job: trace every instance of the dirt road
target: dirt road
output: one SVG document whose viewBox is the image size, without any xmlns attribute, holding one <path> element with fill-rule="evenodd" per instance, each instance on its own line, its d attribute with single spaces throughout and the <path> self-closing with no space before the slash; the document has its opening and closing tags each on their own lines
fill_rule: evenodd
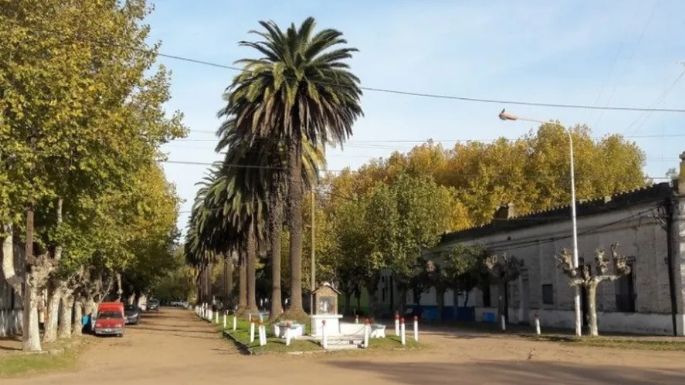
<svg viewBox="0 0 685 385">
<path fill-rule="evenodd" d="M 276 384 L 376 385 L 387 384 L 544 384 L 549 383 L 572 384 L 685 384 L 685 353 L 638 351 L 598 348 L 573 347 L 547 342 L 532 342 L 515 337 L 484 335 L 462 335 L 451 332 L 424 333 L 423 339 L 430 347 L 419 352 L 348 352 L 294 356 L 287 355 L 243 356 L 227 340 L 222 340 L 210 325 L 196 319 L 190 311 L 163 309 L 157 314 L 145 315 L 141 324 L 128 329 L 125 338 L 101 338 L 83 355 L 77 371 L 20 379 L 2 380 L 3 385 L 32 384 L 106 385 L 111 384 Z"/>
</svg>

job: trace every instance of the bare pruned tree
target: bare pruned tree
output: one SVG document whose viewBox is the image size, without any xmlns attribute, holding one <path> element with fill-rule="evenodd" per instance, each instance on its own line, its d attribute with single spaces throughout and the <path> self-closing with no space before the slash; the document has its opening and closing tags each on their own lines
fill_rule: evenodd
<svg viewBox="0 0 685 385">
<path fill-rule="evenodd" d="M 573 257 L 568 249 L 563 249 L 560 255 L 556 256 L 557 265 L 570 279 L 571 286 L 580 286 L 586 289 L 586 297 L 589 315 L 589 327 L 591 336 L 598 336 L 597 316 L 596 307 L 596 298 L 597 288 L 600 283 L 604 281 L 614 281 L 621 277 L 630 273 L 631 269 L 627 263 L 626 257 L 618 253 L 618 243 L 615 243 L 610 246 L 611 252 L 611 261 L 606 257 L 604 249 L 597 249 L 595 253 L 596 254 L 594 267 L 590 264 L 579 265 L 577 269 L 573 267 Z M 613 272 L 610 272 L 609 264 L 613 263 Z"/>
<path fill-rule="evenodd" d="M 524 265 L 523 261 L 515 257 L 504 254 L 493 254 L 485 258 L 484 264 L 491 278 L 498 286 L 498 319 L 504 316 L 508 322 L 508 282 L 518 278 Z"/>
</svg>

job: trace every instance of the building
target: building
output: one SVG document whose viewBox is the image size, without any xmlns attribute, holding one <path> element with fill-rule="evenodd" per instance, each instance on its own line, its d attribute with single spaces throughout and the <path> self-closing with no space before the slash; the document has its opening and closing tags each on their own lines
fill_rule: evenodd
<svg viewBox="0 0 685 385">
<path fill-rule="evenodd" d="M 611 244 L 618 242 L 620 252 L 628 257 L 632 272 L 616 281 L 600 283 L 597 295 L 598 321 L 600 332 L 613 332 L 659 334 L 671 334 L 684 335 L 685 314 L 685 151 L 680 157 L 680 179 L 669 183 L 662 183 L 596 200 L 577 202 L 579 261 L 593 261 L 596 249 L 603 248 L 608 251 Z M 517 216 L 510 205 L 498 210 L 495 220 L 489 224 L 444 235 L 435 252 L 448 250 L 458 244 L 481 244 L 491 253 L 512 255 L 523 261 L 523 270 L 517 279 L 507 284 L 509 322 L 531 323 L 537 313 L 543 327 L 574 328 L 573 291 L 568 279 L 556 265 L 555 256 L 565 248 L 572 249 L 570 206 L 563 206 L 544 211 Z M 470 295 L 476 321 L 494 321 L 500 296 L 495 285 L 481 289 L 473 289 Z M 420 304 L 430 309 L 435 303 L 435 291 L 421 294 Z M 447 292 L 444 304 L 452 304 L 452 292 Z M 407 303 L 415 303 L 411 297 Z"/>
</svg>

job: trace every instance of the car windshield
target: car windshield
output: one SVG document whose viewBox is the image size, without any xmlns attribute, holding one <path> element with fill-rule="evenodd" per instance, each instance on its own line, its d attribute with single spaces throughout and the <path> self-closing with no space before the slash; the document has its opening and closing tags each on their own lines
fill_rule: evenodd
<svg viewBox="0 0 685 385">
<path fill-rule="evenodd" d="M 122 318 L 122 316 L 120 312 L 112 311 L 104 311 L 100 313 L 99 313 L 97 318 L 100 319 L 110 319 L 115 318 L 113 319 Z"/>
</svg>

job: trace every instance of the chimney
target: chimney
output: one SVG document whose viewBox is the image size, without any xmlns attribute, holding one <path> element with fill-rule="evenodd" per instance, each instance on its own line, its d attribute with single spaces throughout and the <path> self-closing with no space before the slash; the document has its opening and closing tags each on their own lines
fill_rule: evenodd
<svg viewBox="0 0 685 385">
<path fill-rule="evenodd" d="M 685 195 L 685 151 L 680 154 L 680 165 L 678 179 L 677 184 L 677 188 L 678 194 L 683 195 Z"/>
<path fill-rule="evenodd" d="M 501 206 L 496 210 L 494 217 L 494 219 L 499 220 L 506 220 L 514 218 L 516 216 L 515 207 L 513 203 L 509 203 Z"/>
</svg>

